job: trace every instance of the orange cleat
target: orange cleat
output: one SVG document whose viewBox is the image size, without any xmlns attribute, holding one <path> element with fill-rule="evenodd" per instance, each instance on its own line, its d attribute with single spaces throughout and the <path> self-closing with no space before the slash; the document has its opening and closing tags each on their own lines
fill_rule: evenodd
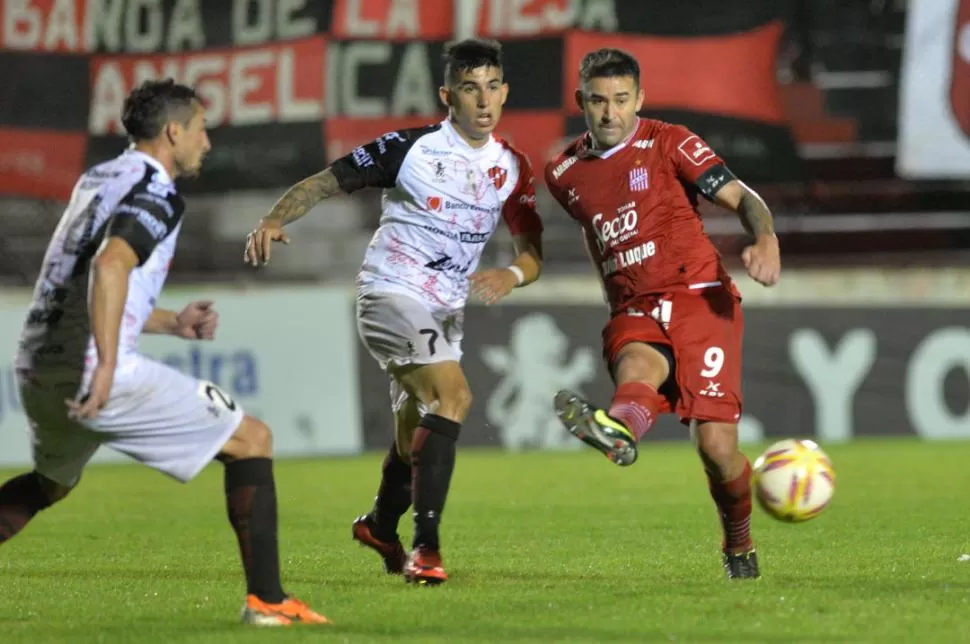
<svg viewBox="0 0 970 644">
<path fill-rule="evenodd" d="M 421 585 L 438 585 L 447 581 L 448 576 L 443 567 L 439 552 L 423 548 L 414 549 L 409 555 L 404 570 L 405 582 Z"/>
<path fill-rule="evenodd" d="M 367 515 L 356 518 L 352 525 L 353 539 L 357 541 L 363 546 L 371 548 L 379 554 L 383 559 L 386 572 L 390 574 L 400 574 L 404 571 L 405 561 L 407 556 L 400 541 L 383 541 L 374 536 Z"/>
<path fill-rule="evenodd" d="M 249 594 L 246 599 L 246 603 L 242 612 L 242 620 L 245 624 L 257 626 L 288 626 L 295 623 L 304 624 L 333 624 L 330 620 L 312 610 L 303 602 L 295 598 L 289 597 L 279 604 L 271 604 L 263 601 L 254 595 Z"/>
</svg>

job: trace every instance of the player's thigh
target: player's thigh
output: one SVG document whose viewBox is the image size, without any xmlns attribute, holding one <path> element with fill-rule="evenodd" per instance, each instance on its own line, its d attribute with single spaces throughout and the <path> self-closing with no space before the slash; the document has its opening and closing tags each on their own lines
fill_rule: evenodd
<svg viewBox="0 0 970 644">
<path fill-rule="evenodd" d="M 448 341 L 448 335 L 439 320 L 417 299 L 394 293 L 368 293 L 357 295 L 357 317 L 358 333 L 365 347 L 386 372 L 412 365 L 425 365 L 460 360 L 460 353 L 454 344 Z"/>
<path fill-rule="evenodd" d="M 660 322 L 647 315 L 633 315 L 625 313 L 613 316 L 603 331 L 604 355 L 615 383 L 619 385 L 629 382 L 644 382 L 658 389 L 667 380 L 672 370 L 672 354 L 670 350 L 670 342 Z"/>
<path fill-rule="evenodd" d="M 100 446 L 100 437 L 68 417 L 68 410 L 63 400 L 75 398 L 79 386 L 75 383 L 66 382 L 62 385 L 27 381 L 20 378 L 19 387 L 22 406 L 28 422 L 35 471 L 59 487 L 54 496 L 64 496 L 67 490 L 77 485 L 85 467 Z"/>
<path fill-rule="evenodd" d="M 673 299 L 673 308 L 668 333 L 672 340 L 676 363 L 676 377 L 680 395 L 677 412 L 682 418 L 737 424 L 742 408 L 741 372 L 742 368 L 742 343 L 744 320 L 739 298 L 724 288 L 711 288 L 699 293 L 677 294 Z"/>
<path fill-rule="evenodd" d="M 213 383 L 193 378 L 161 363 L 143 357 L 128 376 L 116 381 L 111 398 L 98 416 L 87 424 L 92 429 L 102 435 L 106 445 L 180 481 L 185 482 L 193 478 L 221 452 L 240 427 L 244 417 L 243 408 L 224 391 Z"/>
</svg>

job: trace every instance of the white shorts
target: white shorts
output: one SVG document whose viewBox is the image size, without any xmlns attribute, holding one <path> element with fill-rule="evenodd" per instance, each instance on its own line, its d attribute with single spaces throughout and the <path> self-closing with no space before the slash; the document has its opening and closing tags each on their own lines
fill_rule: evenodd
<svg viewBox="0 0 970 644">
<path fill-rule="evenodd" d="M 412 364 L 429 364 L 448 361 L 460 362 L 463 320 L 463 312 L 459 310 L 443 314 L 432 313 L 419 299 L 398 293 L 358 292 L 356 305 L 358 332 L 363 343 L 370 353 L 385 371 Z"/>
<path fill-rule="evenodd" d="M 80 422 L 69 419 L 65 400 L 78 396 L 78 383 L 48 374 L 36 374 L 20 379 L 20 391 L 24 410 L 30 425 L 35 467 L 40 474 L 64 486 L 72 487 L 77 483 L 86 464 L 102 444 L 183 482 L 191 480 L 217 455 L 241 423 L 244 416 L 241 406 L 213 383 L 192 378 L 166 365 L 138 355 L 117 371 L 108 403 L 93 420 Z"/>
</svg>

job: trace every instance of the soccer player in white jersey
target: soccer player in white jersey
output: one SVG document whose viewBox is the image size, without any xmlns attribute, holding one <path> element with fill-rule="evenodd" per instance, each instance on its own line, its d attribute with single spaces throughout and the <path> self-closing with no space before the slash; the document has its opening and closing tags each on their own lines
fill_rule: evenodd
<svg viewBox="0 0 970 644">
<path fill-rule="evenodd" d="M 256 265 L 270 260 L 272 241 L 290 242 L 281 227 L 301 217 L 322 199 L 368 187 L 383 188 L 382 216 L 357 278 L 357 313 L 359 334 L 364 345 L 390 377 L 396 436 L 383 465 L 383 475 L 373 510 L 353 523 L 353 538 L 381 554 L 387 572 L 402 574 L 409 583 L 434 584 L 448 580 L 440 556 L 439 524 L 454 467 L 457 439 L 472 398 L 460 364 L 463 314 L 469 289 L 490 304 L 538 278 L 541 266 L 541 222 L 535 210 L 534 178 L 528 158 L 494 135 L 509 90 L 503 76 L 500 44 L 494 41 L 474 39 L 449 44 L 445 49 L 445 82 L 438 93 L 450 112 L 444 121 L 425 127 L 387 133 L 292 187 L 247 238 L 246 260 Z M 510 230 L 517 255 L 510 267 L 476 271 L 483 248 L 502 218 Z M 397 531 L 399 520 L 413 503 L 415 529 L 411 553 L 406 555 Z"/>
<path fill-rule="evenodd" d="M 194 379 L 136 352 L 140 333 L 166 334 L 190 340 L 212 340 L 218 320 L 211 302 L 192 302 L 179 313 L 154 307 L 174 253 L 184 207 L 174 179 L 197 174 L 210 147 L 202 103 L 191 88 L 167 80 L 146 82 L 126 98 L 122 122 L 133 144 L 122 155 L 88 170 L 80 178 L 46 252 L 15 360 L 20 393 L 32 434 L 34 470 L 9 480 L 0 489 L 0 545 L 15 536 L 37 513 L 65 497 L 78 483 L 85 465 L 102 444 L 185 483 L 215 458 L 225 464 L 225 492 L 229 521 L 237 536 L 247 585 L 243 622 L 256 625 L 286 625 L 297 622 L 326 624 L 328 620 L 282 590 L 277 541 L 277 504 L 271 455 L 271 431 L 262 421 L 245 414 L 239 405 L 213 383 Z"/>
</svg>

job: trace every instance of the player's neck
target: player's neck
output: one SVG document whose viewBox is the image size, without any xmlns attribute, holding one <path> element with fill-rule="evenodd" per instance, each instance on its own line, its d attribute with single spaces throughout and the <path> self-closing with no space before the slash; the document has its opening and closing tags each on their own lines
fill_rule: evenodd
<svg viewBox="0 0 970 644">
<path fill-rule="evenodd" d="M 463 141 L 473 148 L 478 149 L 484 147 L 490 140 L 490 135 L 483 138 L 474 138 L 464 131 L 459 123 L 453 117 L 449 116 L 449 122 L 454 130 Z"/>
<path fill-rule="evenodd" d="M 158 144 L 152 141 L 144 141 L 138 143 L 133 146 L 134 149 L 156 160 L 166 171 L 173 181 L 178 175 L 173 156 Z"/>
</svg>

